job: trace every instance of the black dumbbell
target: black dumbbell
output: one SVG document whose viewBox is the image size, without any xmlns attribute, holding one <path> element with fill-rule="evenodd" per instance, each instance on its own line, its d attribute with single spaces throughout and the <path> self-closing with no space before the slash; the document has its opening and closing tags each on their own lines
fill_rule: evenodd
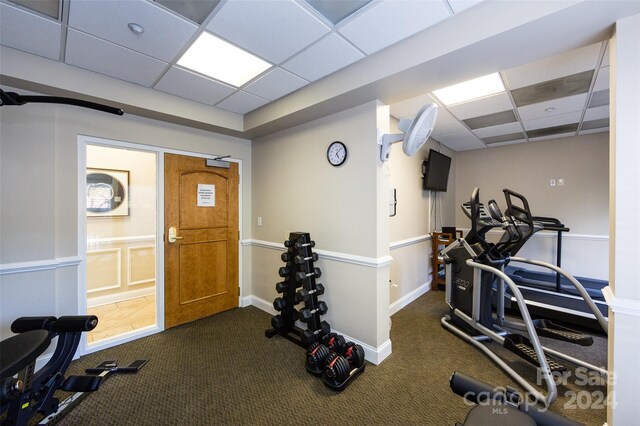
<svg viewBox="0 0 640 426">
<path fill-rule="evenodd" d="M 283 314 L 279 314 L 272 317 L 271 322 L 273 328 L 277 330 L 279 330 L 285 327 L 285 319 L 283 315 L 284 313 Z M 293 309 L 288 313 L 290 316 L 291 323 L 294 323 L 297 319 L 298 313 L 296 309 Z"/>
<path fill-rule="evenodd" d="M 301 264 L 308 260 L 317 261 L 318 259 L 318 254 L 316 253 L 312 253 L 312 256 L 307 257 L 301 256 L 303 255 L 298 255 L 294 257 L 294 263 L 299 264 Z"/>
<path fill-rule="evenodd" d="M 308 246 L 313 247 L 315 247 L 315 241 L 311 241 L 308 243 L 307 243 L 288 240 L 284 241 L 284 246 L 288 248 L 292 246 L 297 249 Z"/>
<path fill-rule="evenodd" d="M 277 293 L 283 293 L 287 291 L 288 287 L 288 283 L 287 281 L 277 282 L 275 289 L 276 288 Z"/>
<path fill-rule="evenodd" d="M 328 322 L 322 321 L 319 329 L 314 331 L 309 329 L 305 330 L 302 337 L 303 343 L 308 346 L 318 339 L 330 332 L 330 326 Z"/>
<path fill-rule="evenodd" d="M 299 318 L 302 321 L 306 323 L 311 319 L 316 312 L 320 312 L 320 315 L 324 315 L 328 311 L 328 307 L 324 301 L 320 301 L 317 308 L 313 309 L 305 308 L 300 311 Z M 275 301 L 274 304 L 275 306 Z"/>
<path fill-rule="evenodd" d="M 327 358 L 326 363 L 325 373 L 326 378 L 336 385 L 342 383 L 350 376 L 351 372 L 363 365 L 365 360 L 365 355 L 362 346 L 349 341 L 345 346 L 344 355 L 332 354 Z"/>
<path fill-rule="evenodd" d="M 287 267 L 280 267 L 278 271 L 279 276 L 285 278 L 283 277 L 287 277 L 291 271 L 291 269 Z"/>
<path fill-rule="evenodd" d="M 317 373 L 321 373 L 324 368 L 326 367 L 325 362 L 331 353 L 343 354 L 346 343 L 344 337 L 335 333 L 329 333 L 322 338 L 322 342 L 315 342 L 307 349 L 307 367 Z"/>
<path fill-rule="evenodd" d="M 315 247 L 315 241 L 311 241 L 307 243 L 303 242 L 298 242 L 296 241 L 293 245 L 295 249 L 299 249 L 305 247 L 311 247 L 311 248 Z"/>
<path fill-rule="evenodd" d="M 324 289 L 325 291 L 323 284 L 319 283 L 317 283 L 315 289 L 310 290 L 304 289 L 304 288 L 298 291 L 295 296 L 296 303 L 298 303 L 302 301 L 303 300 L 308 300 L 312 294 L 320 295 L 324 294 Z"/>
<path fill-rule="evenodd" d="M 274 301 L 273 303 L 273 307 L 278 311 L 283 311 L 287 304 L 286 300 L 281 297 L 277 297 Z"/>
<path fill-rule="evenodd" d="M 314 276 L 316 277 L 314 278 L 319 278 L 321 275 L 321 271 L 320 269 L 316 267 L 313 272 L 307 273 L 300 271 L 302 272 L 297 272 L 295 276 L 296 281 L 302 281 L 309 277 Z"/>
</svg>

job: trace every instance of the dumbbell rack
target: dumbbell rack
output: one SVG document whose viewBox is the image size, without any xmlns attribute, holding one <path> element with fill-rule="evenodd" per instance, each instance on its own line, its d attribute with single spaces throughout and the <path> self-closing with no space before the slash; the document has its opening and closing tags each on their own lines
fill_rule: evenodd
<svg viewBox="0 0 640 426">
<path fill-rule="evenodd" d="M 280 313 L 272 318 L 272 328 L 265 331 L 265 336 L 270 338 L 278 334 L 306 349 L 312 343 L 319 340 L 330 331 L 330 325 L 325 321 L 321 321 L 320 316 L 318 296 L 318 289 L 323 287 L 316 284 L 316 272 L 320 273 L 319 268 L 315 268 L 313 259 L 318 257 L 313 253 L 312 248 L 315 244 L 310 238 L 309 233 L 301 232 L 292 232 L 284 244 L 287 250 L 281 257 L 286 266 L 279 269 L 279 275 L 283 278 L 283 282 L 278 284 L 275 288 L 285 287 L 282 297 L 285 306 Z M 302 287 L 308 294 L 303 308 L 313 312 L 306 322 L 308 329 L 304 330 L 295 324 L 299 317 L 299 313 L 295 306 L 302 301 L 296 295 L 298 287 Z M 296 256 L 304 261 L 295 262 Z"/>
</svg>

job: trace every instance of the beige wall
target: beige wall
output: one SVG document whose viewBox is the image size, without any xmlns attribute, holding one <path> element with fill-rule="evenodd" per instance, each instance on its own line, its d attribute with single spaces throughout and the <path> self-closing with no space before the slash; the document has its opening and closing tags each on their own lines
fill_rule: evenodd
<svg viewBox="0 0 640 426">
<path fill-rule="evenodd" d="M 229 155 L 242 161 L 242 234 L 250 234 L 248 227 L 251 221 L 251 141 L 245 140 L 129 115 L 120 117 L 70 106 L 28 104 L 20 107 L 5 107 L 0 110 L 0 235 L 0 262 L 4 271 L 0 278 L 0 337 L 8 336 L 10 323 L 19 315 L 53 315 L 74 314 L 78 312 L 79 287 L 78 264 L 78 135 L 86 135 L 109 139 L 213 155 Z M 249 248 L 243 248 L 243 294 L 251 294 L 251 252 Z M 31 272 L 34 266 L 44 270 Z M 34 293 L 43 296 L 34 299 Z"/>
<path fill-rule="evenodd" d="M 430 281 L 431 259 L 431 242 L 427 237 L 436 227 L 439 231 L 443 225 L 450 226 L 455 224 L 454 208 L 455 198 L 455 152 L 430 139 L 416 155 L 409 157 L 402 150 L 402 142 L 393 145 L 388 165 L 390 186 L 396 189 L 397 207 L 395 216 L 390 218 L 390 230 L 391 254 L 394 259 L 390 269 L 391 280 L 390 299 L 393 312 L 404 305 L 403 300 L 409 301 L 414 297 L 428 290 Z M 422 162 L 426 160 L 429 152 L 433 148 L 453 158 L 449 175 L 448 192 L 436 192 L 422 190 Z M 391 124 L 396 124 L 397 120 L 393 119 Z"/>
<path fill-rule="evenodd" d="M 388 178 L 378 160 L 379 152 L 376 142 L 376 129 L 380 126 L 388 127 L 388 109 L 374 101 L 346 111 L 255 140 L 253 148 L 253 240 L 271 244 L 272 248 L 254 248 L 253 267 L 253 296 L 268 305 L 277 296 L 274 285 L 279 281 L 278 268 L 284 265 L 278 256 L 284 249 L 281 244 L 293 230 L 309 232 L 321 257 L 317 265 L 324 271 L 320 280 L 328 290 L 321 298 L 327 302 L 329 309 L 325 319 L 337 330 L 376 349 L 388 340 L 388 268 L 383 265 L 389 244 L 388 209 L 379 199 L 380 193 L 388 194 Z M 341 167 L 333 167 L 327 162 L 326 153 L 329 144 L 336 139 L 345 142 L 349 157 Z M 262 217 L 262 227 L 257 226 L 257 217 Z"/>
<path fill-rule="evenodd" d="M 504 211 L 505 204 L 502 188 L 509 188 L 524 195 L 528 199 L 533 215 L 559 218 L 571 231 L 563 234 L 562 267 L 574 275 L 607 280 L 608 276 L 608 254 L 609 188 L 608 168 L 609 156 L 608 131 L 572 137 L 525 143 L 479 150 L 460 152 L 456 154 L 456 206 L 468 200 L 474 187 L 479 187 L 481 201 L 486 204 L 490 199 L 495 199 Z M 555 263 L 556 240 L 553 233 L 539 232 L 523 248 L 517 255 Z M 456 226 L 469 229 L 469 220 L 458 206 L 456 210 Z M 565 185 L 552 187 L 548 184 L 552 178 L 564 178 Z"/>
</svg>

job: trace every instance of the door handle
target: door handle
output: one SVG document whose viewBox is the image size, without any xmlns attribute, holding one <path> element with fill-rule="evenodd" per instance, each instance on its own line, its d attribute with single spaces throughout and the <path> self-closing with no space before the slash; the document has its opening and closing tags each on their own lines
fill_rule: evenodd
<svg viewBox="0 0 640 426">
<path fill-rule="evenodd" d="M 181 240 L 185 237 L 177 236 L 176 234 L 177 232 L 175 227 L 170 227 L 169 229 L 168 238 L 168 242 L 171 243 L 175 243 L 177 239 L 178 240 Z"/>
</svg>

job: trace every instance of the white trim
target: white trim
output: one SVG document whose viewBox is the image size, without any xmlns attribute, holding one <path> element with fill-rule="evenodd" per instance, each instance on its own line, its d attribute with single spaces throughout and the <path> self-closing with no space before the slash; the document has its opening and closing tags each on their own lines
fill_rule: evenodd
<svg viewBox="0 0 640 426">
<path fill-rule="evenodd" d="M 315 250 L 319 257 L 323 259 L 359 265 L 361 266 L 379 268 L 387 266 L 393 261 L 393 257 L 389 255 L 377 258 L 368 257 L 343 253 L 324 250 Z M 267 241 L 249 239 L 240 241 L 243 246 L 250 246 L 270 249 L 282 251 L 284 248 L 282 243 L 276 243 Z"/>
<path fill-rule="evenodd" d="M 394 250 L 400 248 L 420 243 L 431 240 L 431 234 L 426 234 L 424 235 L 418 236 L 407 239 L 394 242 L 390 242 L 389 249 Z"/>
<path fill-rule="evenodd" d="M 150 241 L 155 241 L 155 235 L 140 235 L 136 236 L 114 237 L 99 238 L 87 239 L 87 244 L 105 244 L 112 243 L 110 244 L 123 243 L 141 242 Z"/>
<path fill-rule="evenodd" d="M 91 250 L 87 250 L 86 255 L 88 261 L 89 255 L 96 255 L 113 252 L 117 253 L 116 257 L 117 275 L 116 280 L 116 284 L 99 287 L 92 288 L 88 288 L 88 282 L 86 292 L 88 296 L 88 294 L 105 290 L 120 288 L 122 287 L 121 270 L 122 270 L 121 259 L 121 248 L 111 248 L 109 249 Z"/>
<path fill-rule="evenodd" d="M 91 308 L 104 305 L 143 297 L 148 296 L 155 295 L 156 291 L 155 286 L 151 286 L 152 287 L 134 289 L 129 291 L 116 293 L 102 296 L 90 297 L 87 300 L 87 309 Z"/>
<path fill-rule="evenodd" d="M 80 256 L 67 257 L 41 260 L 0 264 L 0 275 L 5 275 L 50 270 L 71 266 L 76 266 L 81 263 L 82 259 Z"/>
<path fill-rule="evenodd" d="M 607 286 L 602 289 L 603 294 L 611 310 L 616 314 L 623 314 L 635 316 L 640 316 L 640 300 L 625 298 L 616 297 L 613 292 L 610 286 Z"/>
<path fill-rule="evenodd" d="M 395 314 L 409 304 L 428 292 L 430 290 L 431 284 L 429 283 L 424 283 L 422 285 L 390 304 L 389 308 L 389 312 L 390 316 Z"/>
<path fill-rule="evenodd" d="M 390 339 L 389 339 L 377 348 L 371 346 L 336 330 L 332 328 L 332 331 L 343 335 L 347 341 L 351 341 L 362 346 L 365 352 L 365 359 L 373 364 L 378 365 L 391 354 L 391 349 L 392 347 Z M 269 302 L 256 296 L 249 296 L 242 302 L 249 303 L 244 306 L 251 305 L 271 315 L 277 314 L 277 311 L 273 307 L 272 303 Z"/>
</svg>

